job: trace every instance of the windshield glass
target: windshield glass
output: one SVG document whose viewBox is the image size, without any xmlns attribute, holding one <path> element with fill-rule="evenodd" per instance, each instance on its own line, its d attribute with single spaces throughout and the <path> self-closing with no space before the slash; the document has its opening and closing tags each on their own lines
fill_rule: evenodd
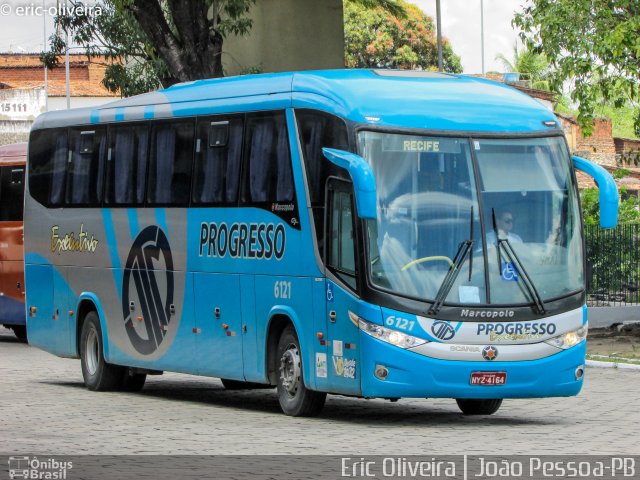
<svg viewBox="0 0 640 480">
<path fill-rule="evenodd" d="M 473 245 L 461 266 L 453 288 L 448 292 L 447 301 L 457 303 L 486 303 L 486 294 L 480 223 L 480 214 L 468 139 L 424 137 L 361 131 L 359 138 L 361 153 L 370 163 L 375 175 L 377 191 L 377 221 L 368 221 L 369 250 L 372 279 L 376 285 L 406 295 L 423 299 L 434 299 L 463 241 L 474 240 Z M 473 266 L 470 277 L 468 269 L 472 262 Z"/>
<path fill-rule="evenodd" d="M 492 303 L 526 303 L 532 300 L 527 291 L 522 289 L 522 280 L 513 263 L 502 257 L 498 259 L 496 248 L 496 237 L 507 240 L 534 284 L 543 300 L 565 295 L 583 288 L 582 238 L 580 232 L 578 205 L 569 162 L 569 155 L 561 137 L 515 140 L 473 140 L 478 165 L 487 233 L 486 237 L 491 297 Z"/>
<path fill-rule="evenodd" d="M 368 245 L 371 279 L 376 286 L 403 295 L 431 301 L 444 294 L 447 304 L 528 304 L 534 301 L 531 289 L 526 287 L 515 264 L 518 260 L 543 300 L 565 295 L 583 288 L 582 249 L 576 196 L 566 149 L 561 138 L 499 140 L 433 137 L 362 131 L 358 136 L 360 153 L 371 165 L 375 175 L 377 191 L 377 219 L 367 221 Z M 496 238 L 507 241 L 517 256 L 515 261 L 498 248 Z M 456 259 L 460 254 L 457 271 L 443 282 Z"/>
</svg>

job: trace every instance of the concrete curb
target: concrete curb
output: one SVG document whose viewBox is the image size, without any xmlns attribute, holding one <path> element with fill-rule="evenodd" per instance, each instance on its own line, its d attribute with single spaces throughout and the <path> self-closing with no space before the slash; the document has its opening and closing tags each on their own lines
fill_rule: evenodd
<svg viewBox="0 0 640 480">
<path fill-rule="evenodd" d="M 586 360 L 586 366 L 594 368 L 608 368 L 619 369 L 640 371 L 640 365 L 623 363 L 609 362 L 600 361 L 592 360 Z"/>
</svg>

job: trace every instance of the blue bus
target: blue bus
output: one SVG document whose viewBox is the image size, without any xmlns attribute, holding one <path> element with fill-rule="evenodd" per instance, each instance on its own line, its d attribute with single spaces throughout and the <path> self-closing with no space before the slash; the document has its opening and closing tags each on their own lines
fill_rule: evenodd
<svg viewBox="0 0 640 480">
<path fill-rule="evenodd" d="M 29 342 L 61 357 L 80 358 L 84 382 L 90 390 L 140 390 L 147 375 L 170 371 L 221 378 L 226 388 L 275 387 L 283 413 L 295 416 L 318 414 L 328 393 L 369 398 L 453 397 L 465 414 L 492 414 L 504 399 L 577 395 L 583 383 L 587 326 L 585 299 L 584 248 L 575 169 L 587 171 L 600 185 L 602 226 L 613 227 L 617 220 L 617 188 L 604 169 L 571 155 L 555 115 L 535 100 L 507 86 L 480 79 L 440 73 L 374 70 L 340 70 L 245 76 L 191 82 L 94 108 L 46 113 L 37 118 L 30 135 L 25 213 L 25 261 Z"/>
</svg>

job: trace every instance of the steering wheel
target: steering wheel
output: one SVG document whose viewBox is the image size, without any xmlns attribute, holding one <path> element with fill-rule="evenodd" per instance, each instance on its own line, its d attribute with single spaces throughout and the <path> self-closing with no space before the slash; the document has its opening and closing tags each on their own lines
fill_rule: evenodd
<svg viewBox="0 0 640 480">
<path fill-rule="evenodd" d="M 443 261 L 448 262 L 451 267 L 454 265 L 453 261 L 449 257 L 445 256 L 430 256 L 426 257 L 423 257 L 409 262 L 402 267 L 400 271 L 404 271 L 409 268 L 422 263 L 433 261 Z"/>
</svg>

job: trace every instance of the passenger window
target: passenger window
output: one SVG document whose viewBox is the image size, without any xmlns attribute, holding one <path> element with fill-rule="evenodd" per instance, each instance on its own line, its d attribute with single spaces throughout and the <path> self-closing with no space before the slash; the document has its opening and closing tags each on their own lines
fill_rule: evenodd
<svg viewBox="0 0 640 480">
<path fill-rule="evenodd" d="M 332 185 L 330 192 L 328 231 L 329 240 L 328 265 L 334 272 L 338 276 L 350 286 L 356 290 L 356 278 L 355 249 L 353 203 L 353 197 L 350 191 L 345 190 L 344 187 L 336 188 Z"/>
<path fill-rule="evenodd" d="M 0 168 L 0 221 L 18 221 L 22 220 L 23 212 L 23 199 L 24 187 L 23 183 L 24 171 L 24 167 L 18 166 L 7 166 Z"/>
<path fill-rule="evenodd" d="M 191 180 L 191 173 L 194 145 L 194 125 L 192 120 L 160 124 L 154 127 L 152 141 L 152 151 L 149 175 L 148 203 L 156 205 L 177 206 L 184 206 L 188 205 Z"/>
<path fill-rule="evenodd" d="M 342 176 L 348 178 L 339 168 L 325 158 L 322 152 L 322 147 L 335 148 L 349 151 L 347 130 L 345 122 L 339 118 L 316 110 L 298 109 L 296 115 L 298 129 L 303 156 L 315 230 L 320 257 L 324 256 L 322 239 L 324 234 L 323 230 L 326 180 L 331 176 Z"/>
<path fill-rule="evenodd" d="M 247 182 L 243 195 L 243 200 L 248 203 L 292 202 L 294 198 L 294 187 L 285 113 L 279 112 L 252 116 L 247 119 L 247 138 L 246 143 L 248 163 L 248 174 L 245 181 Z"/>
<path fill-rule="evenodd" d="M 110 147 L 107 159 L 107 180 L 105 200 L 107 204 L 127 206 L 143 205 L 144 199 L 148 153 L 148 127 L 144 125 L 130 126 L 114 128 L 110 129 Z"/>
<path fill-rule="evenodd" d="M 70 147 L 68 155 L 68 161 L 66 189 L 66 204 L 80 206 L 86 206 L 100 204 L 102 200 L 106 151 L 106 137 L 104 129 L 70 130 Z"/>
<path fill-rule="evenodd" d="M 29 145 L 29 186 L 30 194 L 40 203 L 47 206 L 60 206 L 64 199 L 67 160 L 68 156 L 67 141 L 67 129 L 35 130 L 31 135 Z"/>
<path fill-rule="evenodd" d="M 322 147 L 335 148 L 349 151 L 347 131 L 345 123 L 342 119 L 319 111 L 302 109 L 296 111 L 297 124 L 303 153 L 310 199 L 312 206 L 324 206 L 326 181 L 329 176 L 339 176 L 339 168 L 325 158 L 322 152 Z"/>
<path fill-rule="evenodd" d="M 212 118 L 201 119 L 198 124 L 198 134 L 196 142 L 196 154 L 194 176 L 194 184 L 192 200 L 194 204 L 235 204 L 238 199 L 242 146 L 243 122 L 241 118 L 227 118 L 216 117 Z"/>
</svg>

